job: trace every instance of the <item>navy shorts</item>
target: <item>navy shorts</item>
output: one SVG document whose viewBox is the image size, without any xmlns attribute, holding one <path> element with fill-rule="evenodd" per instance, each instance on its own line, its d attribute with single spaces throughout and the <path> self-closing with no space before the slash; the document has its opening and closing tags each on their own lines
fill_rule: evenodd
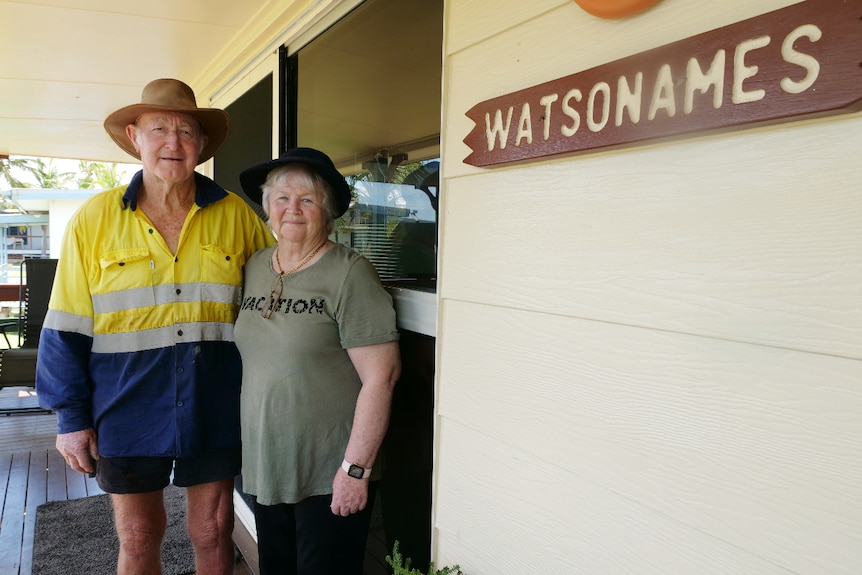
<svg viewBox="0 0 862 575">
<path fill-rule="evenodd" d="M 240 473 L 241 465 L 241 447 L 219 451 L 190 458 L 150 457 L 138 457 L 100 458 L 97 462 L 96 480 L 100 488 L 110 494 L 128 494 L 145 493 L 164 489 L 170 483 L 172 474 L 174 486 L 187 487 L 232 478 Z"/>
</svg>

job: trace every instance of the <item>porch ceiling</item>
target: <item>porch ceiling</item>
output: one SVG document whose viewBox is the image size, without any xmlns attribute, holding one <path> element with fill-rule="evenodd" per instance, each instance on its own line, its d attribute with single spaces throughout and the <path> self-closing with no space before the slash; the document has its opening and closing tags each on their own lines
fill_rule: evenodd
<svg viewBox="0 0 862 575">
<path fill-rule="evenodd" d="M 193 86 L 203 70 L 269 0 L 150 0 L 146 2 L 135 0 L 0 0 L 0 145 L 0 154 L 130 162 L 134 160 L 115 146 L 102 129 L 103 119 L 116 108 L 139 101 L 142 87 L 150 80 L 161 77 L 178 77 Z M 208 105 L 198 93 L 199 105 Z"/>
</svg>

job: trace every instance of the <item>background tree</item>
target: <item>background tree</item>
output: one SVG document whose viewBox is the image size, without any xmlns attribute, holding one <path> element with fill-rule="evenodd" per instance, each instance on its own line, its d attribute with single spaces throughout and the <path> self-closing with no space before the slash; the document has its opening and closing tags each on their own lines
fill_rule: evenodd
<svg viewBox="0 0 862 575">
<path fill-rule="evenodd" d="M 25 173 L 32 174 L 33 167 L 31 159 L 25 158 L 17 158 L 13 159 L 6 156 L 0 157 L 0 189 L 19 188 L 26 188 L 32 186 L 27 182 L 20 180 L 17 174 L 21 174 Z M 9 210 L 14 208 L 14 204 L 4 197 L 0 197 L 0 210 Z"/>
<path fill-rule="evenodd" d="M 33 169 L 30 171 L 36 179 L 36 187 L 47 189 L 61 189 L 66 187 L 66 185 L 74 179 L 75 174 L 71 172 L 60 172 L 58 167 L 54 163 L 53 159 L 49 158 L 47 162 L 41 158 L 36 158 L 32 160 Z"/>
<path fill-rule="evenodd" d="M 12 157 L 0 155 L 0 189 L 25 188 L 66 189 L 72 188 L 85 189 L 108 189 L 120 186 L 125 176 L 124 171 L 128 166 L 120 164 L 79 160 L 77 171 L 63 171 L 52 158 Z M 0 209 L 14 209 L 14 204 L 0 196 Z"/>
<path fill-rule="evenodd" d="M 79 176 L 77 182 L 80 189 L 110 189 L 120 186 L 123 182 L 123 175 L 119 173 L 117 164 L 113 163 L 109 163 L 95 162 L 83 160 L 79 162 Z"/>
<path fill-rule="evenodd" d="M 22 188 L 31 187 L 31 184 L 20 180 L 15 173 L 33 173 L 32 159 L 28 158 L 18 158 L 12 159 L 8 157 L 4 157 L 0 159 L 0 187 L 9 188 Z"/>
</svg>

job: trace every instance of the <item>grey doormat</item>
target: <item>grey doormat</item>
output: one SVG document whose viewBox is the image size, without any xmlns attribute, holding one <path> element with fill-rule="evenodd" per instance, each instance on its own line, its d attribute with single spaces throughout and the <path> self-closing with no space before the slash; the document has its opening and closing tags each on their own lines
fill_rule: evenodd
<svg viewBox="0 0 862 575">
<path fill-rule="evenodd" d="M 100 495 L 72 500 L 49 502 L 37 507 L 33 555 L 32 575 L 116 575 L 119 544 L 114 527 L 113 514 L 109 495 Z M 163 575 L 186 575 L 194 572 L 194 554 L 186 529 L 186 515 L 185 490 L 171 485 L 165 489 L 165 501 L 168 522 L 163 549 Z"/>
</svg>

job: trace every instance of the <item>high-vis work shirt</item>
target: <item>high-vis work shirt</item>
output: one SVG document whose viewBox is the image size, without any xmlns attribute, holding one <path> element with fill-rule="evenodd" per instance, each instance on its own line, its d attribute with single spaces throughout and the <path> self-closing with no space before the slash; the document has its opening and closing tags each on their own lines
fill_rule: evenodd
<svg viewBox="0 0 862 575">
<path fill-rule="evenodd" d="M 243 200 L 200 174 L 195 174 L 196 197 L 182 228 L 176 255 L 172 254 L 162 237 L 136 203 L 143 172 L 136 173 L 129 185 L 96 194 L 76 213 L 66 230 L 48 311 L 39 344 L 36 383 L 40 404 L 57 412 L 59 434 L 95 427 L 101 457 L 151 456 L 186 457 L 239 446 L 239 398 L 242 367 L 232 334 L 241 299 L 243 266 L 252 253 L 276 242 L 264 223 Z"/>
</svg>

